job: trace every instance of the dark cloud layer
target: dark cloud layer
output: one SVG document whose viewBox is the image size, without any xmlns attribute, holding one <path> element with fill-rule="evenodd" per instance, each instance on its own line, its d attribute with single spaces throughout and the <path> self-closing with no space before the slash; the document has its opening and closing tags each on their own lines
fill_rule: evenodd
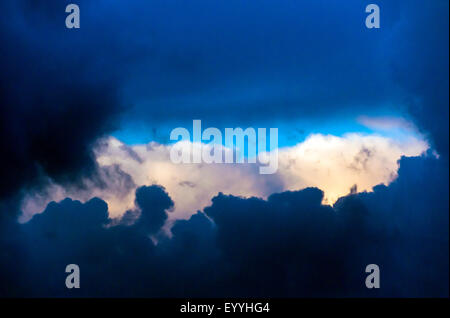
<svg viewBox="0 0 450 318">
<path fill-rule="evenodd" d="M 407 91 L 404 102 L 408 105 L 408 110 L 421 130 L 430 137 L 431 142 L 444 157 L 448 158 L 449 134 L 449 29 L 449 2 L 440 0 L 425 2 L 418 0 L 409 2 L 403 9 L 404 20 L 393 30 L 390 43 L 395 49 L 392 53 L 391 63 L 394 79 Z"/>
<path fill-rule="evenodd" d="M 2 254 L 2 278 L 14 288 L 1 290 L 3 295 L 60 296 L 347 296 L 448 296 L 448 173 L 448 168 L 432 157 L 402 158 L 399 178 L 389 186 L 377 186 L 372 193 L 356 194 L 341 198 L 333 207 L 321 205 L 323 193 L 317 188 L 274 194 L 266 200 L 251 198 L 247 199 L 219 194 L 212 201 L 212 205 L 194 215 L 188 220 L 177 221 L 172 230 L 173 236 L 169 238 L 157 233 L 173 203 L 163 188 L 156 186 L 144 187 L 137 189 L 137 201 L 141 211 L 140 218 L 132 225 L 108 226 L 107 206 L 102 200 L 94 199 L 84 204 L 67 199 L 59 203 L 51 203 L 44 212 L 23 225 L 15 225 L 15 246 L 13 254 Z M 81 272 L 81 290 L 69 290 L 65 288 L 65 266 L 72 263 L 79 264 Z M 365 266 L 372 263 L 379 264 L 381 272 L 381 290 L 369 290 L 365 288 Z M 157 245 L 149 236 L 152 232 L 159 240 Z M 3 237 L 2 245 L 9 246 Z"/>
<path fill-rule="evenodd" d="M 28 85 L 52 83 L 57 79 L 65 86 L 74 83 L 93 88 L 95 94 L 92 99 L 114 97 L 112 93 L 104 95 L 103 87 L 118 84 L 110 78 L 120 78 L 120 90 L 126 100 L 127 112 L 121 124 L 127 128 L 143 125 L 149 135 L 154 131 L 153 137 L 164 142 L 168 139 L 167 125 L 171 129 L 177 124 L 188 125 L 195 119 L 202 119 L 208 126 L 271 125 L 300 120 L 318 120 L 357 116 L 363 114 L 391 114 L 412 116 L 418 125 L 435 140 L 436 147 L 445 154 L 448 147 L 448 27 L 448 1 L 394 0 L 377 2 L 381 9 L 381 29 L 369 30 L 364 26 L 366 1 L 359 0 L 345 1 L 277 1 L 275 6 L 272 0 L 211 2 L 206 0 L 188 1 L 165 0 L 120 2 L 79 0 L 82 27 L 78 30 L 67 30 L 64 25 L 66 1 L 22 1 L 6 1 L 1 7 L 6 16 L 2 28 L 2 39 L 9 54 L 18 53 L 16 64 L 6 58 L 4 65 L 10 65 L 20 75 L 28 74 L 30 64 L 37 71 L 45 70 L 43 76 L 29 78 Z M 59 73 L 46 79 L 49 69 L 57 69 Z M 58 75 L 74 73 L 69 83 L 67 77 Z M 103 111 L 100 106 L 98 116 L 105 118 Z"/>
<path fill-rule="evenodd" d="M 233 127 L 241 125 L 287 125 L 281 133 L 286 133 L 293 128 L 288 124 L 304 120 L 313 121 L 334 120 L 337 126 L 342 118 L 355 118 L 359 115 L 397 115 L 412 119 L 430 139 L 434 146 L 445 156 L 448 152 L 448 11 L 448 1 L 395 0 L 377 1 L 381 11 L 381 29 L 369 30 L 364 26 L 366 1 L 299 1 L 281 0 L 274 5 L 272 0 L 214 2 L 201 0 L 189 2 L 171 1 L 155 1 L 127 6 L 127 31 L 123 30 L 124 20 L 112 26 L 122 30 L 118 35 L 133 30 L 134 36 L 153 48 L 147 58 L 140 59 L 139 68 L 132 69 L 124 90 L 134 106 L 128 110 L 124 126 L 128 128 L 136 127 L 136 122 L 162 130 L 151 137 L 166 142 L 167 124 L 171 130 L 175 124 L 191 127 L 192 119 L 202 119 L 205 125 L 219 127 Z M 111 18 L 116 16 L 117 7 L 110 6 Z M 143 129 L 150 135 L 151 129 Z"/>
<path fill-rule="evenodd" d="M 121 109 L 117 81 L 114 72 L 110 70 L 117 57 L 112 57 L 102 50 L 99 44 L 87 48 L 84 31 L 70 32 L 64 29 L 64 24 L 54 25 L 55 18 L 45 9 L 51 6 L 51 2 L 23 1 L 8 1 L 0 3 L 0 9 L 4 17 L 0 23 L 0 39 L 2 43 L 0 51 L 0 145 L 1 153 L 0 172 L 2 179 L 0 186 L 0 198 L 4 199 L 12 195 L 23 186 L 32 186 L 42 177 L 48 176 L 58 182 L 76 183 L 81 175 L 91 175 L 95 170 L 92 152 L 92 146 L 96 139 L 114 128 L 113 120 Z M 54 9 L 58 8 L 64 13 L 64 5 L 61 1 Z"/>
</svg>

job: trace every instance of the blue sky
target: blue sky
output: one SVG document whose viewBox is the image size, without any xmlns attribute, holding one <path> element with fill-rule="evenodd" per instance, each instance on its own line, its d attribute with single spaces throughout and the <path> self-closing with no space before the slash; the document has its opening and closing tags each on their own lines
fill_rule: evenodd
<svg viewBox="0 0 450 318">
<path fill-rule="evenodd" d="M 135 54 L 136 58 L 124 61 L 128 67 L 122 78 L 122 95 L 127 108 L 114 135 L 131 145 L 150 141 L 167 142 L 170 130 L 178 126 L 191 127 L 193 119 L 201 119 L 205 127 L 279 127 L 281 144 L 286 145 L 299 141 L 312 132 L 341 135 L 347 132 L 371 132 L 357 124 L 358 116 L 380 116 L 403 117 L 410 121 L 418 120 L 411 111 L 411 100 L 422 98 L 411 93 L 410 85 L 418 86 L 429 76 L 435 76 L 435 68 L 417 67 L 415 60 L 423 57 L 431 46 L 439 50 L 446 47 L 439 36 L 444 31 L 434 25 L 432 14 L 426 16 L 426 25 L 416 17 L 419 10 L 445 8 L 445 1 L 426 5 L 415 1 L 408 7 L 397 1 L 380 2 L 382 27 L 378 29 L 366 29 L 365 24 L 365 1 L 332 2 L 328 1 L 280 1 L 275 8 L 270 1 L 217 3 L 211 4 L 204 1 L 186 2 L 166 2 L 140 3 L 129 6 L 125 15 L 118 4 L 102 9 L 109 12 L 108 17 L 120 16 L 120 22 L 109 26 L 116 35 L 115 41 L 126 44 L 118 51 L 110 54 Z M 428 28 L 430 32 L 411 36 L 412 30 Z M 303 132 L 295 142 L 292 137 L 293 130 Z M 411 41 L 424 44 L 411 50 Z M 405 66 L 404 75 L 399 76 L 398 71 Z"/>
<path fill-rule="evenodd" d="M 436 94 L 426 79 L 432 77 L 443 87 L 448 80 L 442 63 L 449 64 L 444 57 L 448 51 L 447 31 L 441 25 L 447 16 L 448 2 L 439 0 L 430 2 L 412 1 L 407 5 L 402 1 L 377 1 L 381 11 L 381 29 L 368 29 L 364 26 L 366 1 L 278 1 L 276 7 L 270 0 L 213 2 L 204 0 L 192 1 L 137 1 L 130 2 L 81 1 L 83 28 L 68 32 L 57 13 L 65 4 L 48 5 L 41 1 L 4 4 L 19 13 L 22 7 L 40 9 L 8 16 L 5 28 L 34 53 L 41 64 L 46 65 L 45 55 L 62 69 L 74 66 L 84 79 L 93 83 L 112 82 L 123 111 L 115 124 L 114 135 L 131 144 L 154 140 L 165 143 L 170 130 L 178 126 L 190 127 L 193 119 L 201 119 L 205 125 L 217 127 L 266 127 L 278 125 L 283 135 L 291 133 L 281 127 L 297 126 L 307 134 L 320 129 L 322 133 L 341 133 L 358 129 L 354 122 L 359 116 L 398 116 L 417 121 L 418 128 L 446 127 L 446 123 L 430 124 L 431 120 L 439 120 L 437 109 L 444 109 L 429 99 Z M 417 101 L 431 104 L 427 106 L 414 105 Z"/>
</svg>

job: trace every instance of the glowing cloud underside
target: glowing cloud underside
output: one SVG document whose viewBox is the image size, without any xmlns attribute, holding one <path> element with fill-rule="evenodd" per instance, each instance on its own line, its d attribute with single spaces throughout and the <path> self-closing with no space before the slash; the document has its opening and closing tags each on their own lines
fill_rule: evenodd
<svg viewBox="0 0 450 318">
<path fill-rule="evenodd" d="M 390 138 L 375 135 L 348 134 L 341 137 L 327 135 L 315 134 L 295 146 L 279 149 L 279 168 L 277 173 L 270 175 L 259 175 L 257 164 L 175 164 L 170 161 L 170 145 L 164 145 L 153 142 L 145 145 L 128 146 L 113 137 L 108 138 L 95 150 L 97 161 L 100 167 L 99 176 L 101 182 L 85 179 L 83 190 L 78 187 L 63 187 L 53 183 L 43 192 L 26 195 L 23 201 L 21 221 L 27 221 L 33 214 L 41 212 L 50 201 L 59 201 L 66 197 L 84 201 L 96 196 L 107 202 L 111 219 L 119 217 L 128 210 L 135 208 L 134 201 L 136 188 L 143 185 L 156 184 L 164 186 L 175 203 L 175 208 L 169 215 L 169 221 L 188 217 L 197 211 L 210 204 L 210 200 L 219 192 L 247 197 L 251 196 L 266 197 L 272 193 L 287 190 L 296 190 L 308 187 L 317 187 L 323 190 L 325 194 L 324 203 L 332 204 L 340 197 L 349 193 L 351 188 L 356 185 L 358 192 L 370 190 L 379 183 L 388 184 L 397 176 L 398 162 L 401 156 L 418 156 L 428 149 L 428 144 L 423 140 L 416 137 L 408 137 L 400 142 Z"/>
</svg>

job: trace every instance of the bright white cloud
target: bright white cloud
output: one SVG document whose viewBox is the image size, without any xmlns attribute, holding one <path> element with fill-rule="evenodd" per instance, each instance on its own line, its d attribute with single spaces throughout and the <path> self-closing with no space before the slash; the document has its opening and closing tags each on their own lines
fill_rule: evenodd
<svg viewBox="0 0 450 318">
<path fill-rule="evenodd" d="M 66 197 L 84 201 L 96 196 L 107 201 L 110 217 L 120 217 L 126 210 L 134 208 L 134 193 L 136 188 L 143 185 L 158 184 L 164 186 L 175 203 L 175 207 L 168 220 L 187 218 L 198 210 L 210 204 L 212 198 L 219 192 L 247 197 L 251 196 L 266 197 L 272 193 L 287 190 L 296 190 L 312 186 L 322 189 L 325 193 L 325 203 L 332 203 L 341 196 L 348 194 L 352 186 L 356 184 L 358 191 L 370 191 L 373 186 L 381 183 L 388 184 L 396 177 L 400 156 L 418 156 L 429 147 L 424 140 L 411 136 L 400 142 L 390 138 L 374 135 L 348 134 L 341 137 L 328 135 L 314 134 L 294 147 L 279 148 L 279 168 L 277 173 L 270 175 L 260 175 L 257 164 L 175 164 L 170 161 L 170 145 L 164 145 L 153 142 L 145 145 L 128 146 L 111 136 L 95 149 L 97 161 L 100 167 L 99 180 L 85 180 L 83 189 L 52 184 L 41 194 L 30 194 L 24 198 L 22 208 L 23 214 L 21 220 L 25 221 L 35 214 L 43 211 L 48 202 L 61 200 Z"/>
</svg>

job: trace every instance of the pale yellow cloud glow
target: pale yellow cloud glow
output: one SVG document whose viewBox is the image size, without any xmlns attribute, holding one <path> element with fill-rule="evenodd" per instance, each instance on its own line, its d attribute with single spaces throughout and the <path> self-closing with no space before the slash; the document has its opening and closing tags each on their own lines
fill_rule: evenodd
<svg viewBox="0 0 450 318">
<path fill-rule="evenodd" d="M 134 193 L 136 188 L 143 185 L 158 184 L 164 186 L 175 204 L 174 210 L 170 213 L 169 220 L 186 218 L 210 204 L 212 198 L 219 192 L 247 197 L 256 196 L 265 198 L 272 193 L 287 190 L 296 190 L 313 186 L 322 189 L 325 193 L 325 203 L 331 204 L 341 196 L 348 194 L 352 186 L 356 184 L 358 191 L 370 191 L 373 186 L 381 183 L 388 184 L 396 177 L 400 156 L 418 156 L 429 147 L 424 140 L 413 137 L 408 137 L 400 142 L 389 138 L 375 135 L 348 134 L 341 137 L 327 135 L 315 134 L 295 146 L 279 149 L 279 167 L 277 173 L 270 175 L 260 175 L 257 164 L 173 164 L 170 159 L 170 146 L 152 142 L 146 145 L 127 146 L 113 137 L 108 138 L 95 152 L 98 164 L 101 168 L 100 177 L 103 182 L 103 187 L 91 180 L 86 180 L 83 189 L 52 184 L 47 188 L 44 194 L 31 194 L 24 198 L 22 209 L 22 221 L 29 219 L 32 215 L 43 211 L 48 202 L 61 200 L 67 196 L 84 202 L 95 196 L 107 201 L 111 218 L 121 216 L 126 210 L 134 208 Z"/>
</svg>

